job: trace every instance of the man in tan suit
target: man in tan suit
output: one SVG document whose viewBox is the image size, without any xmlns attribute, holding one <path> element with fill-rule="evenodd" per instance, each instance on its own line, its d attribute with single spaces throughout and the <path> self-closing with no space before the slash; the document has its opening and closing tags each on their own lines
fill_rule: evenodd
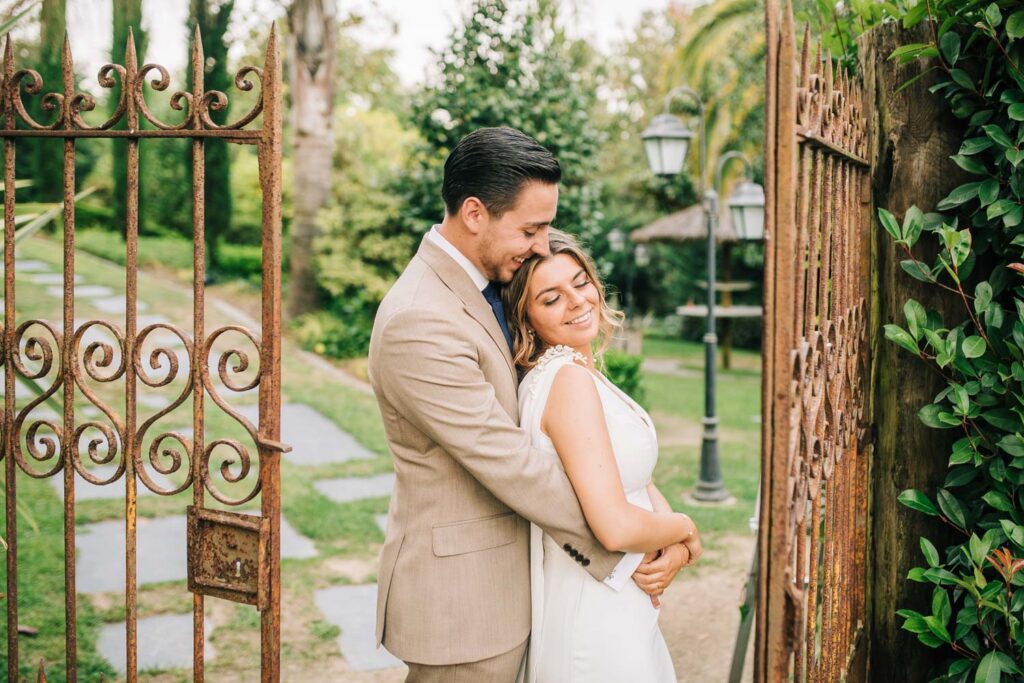
<svg viewBox="0 0 1024 683">
<path fill-rule="evenodd" d="M 547 229 L 555 217 L 561 169 L 548 150 L 523 133 L 510 128 L 484 128 L 471 133 L 456 146 L 446 162 L 442 194 L 447 210 L 442 224 L 434 226 L 379 308 L 370 342 L 369 375 L 379 403 L 397 474 L 379 575 L 376 640 L 409 665 L 408 681 L 512 682 L 520 669 L 530 630 L 529 519 L 544 529 L 595 579 L 619 590 L 640 563 L 641 555 L 606 552 L 590 532 L 570 483 L 556 463 L 531 449 L 528 434 L 518 427 L 517 377 L 498 289 L 530 255 L 547 253 Z"/>
</svg>

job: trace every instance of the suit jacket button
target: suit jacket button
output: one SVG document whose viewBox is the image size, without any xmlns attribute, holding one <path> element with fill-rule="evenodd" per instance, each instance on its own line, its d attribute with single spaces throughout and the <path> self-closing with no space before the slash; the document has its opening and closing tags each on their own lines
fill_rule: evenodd
<svg viewBox="0 0 1024 683">
<path fill-rule="evenodd" d="M 591 562 L 589 558 L 584 558 L 582 561 L 582 566 L 587 567 Z"/>
<path fill-rule="evenodd" d="M 574 558 L 574 559 L 578 559 L 579 557 L 579 552 L 574 548 L 569 551 L 570 556 Z"/>
<path fill-rule="evenodd" d="M 572 546 L 568 543 L 563 544 L 563 550 L 567 552 L 569 552 L 572 550 Z"/>
</svg>

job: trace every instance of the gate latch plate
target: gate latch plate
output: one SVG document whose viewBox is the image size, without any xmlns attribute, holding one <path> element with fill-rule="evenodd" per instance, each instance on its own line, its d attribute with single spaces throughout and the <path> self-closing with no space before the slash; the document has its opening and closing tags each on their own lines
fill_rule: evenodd
<svg viewBox="0 0 1024 683">
<path fill-rule="evenodd" d="M 246 604 L 252 604 L 262 611 L 268 608 L 269 564 L 266 560 L 270 520 L 258 516 L 188 506 L 188 589 L 194 593 L 208 595 Z"/>
</svg>

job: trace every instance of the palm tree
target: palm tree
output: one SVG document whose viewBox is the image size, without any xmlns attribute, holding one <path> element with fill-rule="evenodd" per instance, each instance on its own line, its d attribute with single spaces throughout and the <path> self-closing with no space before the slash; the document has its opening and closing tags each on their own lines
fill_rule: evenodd
<svg viewBox="0 0 1024 683">
<path fill-rule="evenodd" d="M 715 0 L 696 9 L 683 20 L 675 53 L 661 74 L 661 91 L 666 92 L 677 84 L 686 83 L 700 94 L 707 107 L 706 119 L 708 150 L 707 168 L 710 174 L 724 150 L 736 149 L 759 158 L 763 139 L 764 80 L 766 47 L 764 33 L 764 12 L 761 0 Z M 695 154 L 693 160 L 695 172 L 697 162 Z"/>
</svg>

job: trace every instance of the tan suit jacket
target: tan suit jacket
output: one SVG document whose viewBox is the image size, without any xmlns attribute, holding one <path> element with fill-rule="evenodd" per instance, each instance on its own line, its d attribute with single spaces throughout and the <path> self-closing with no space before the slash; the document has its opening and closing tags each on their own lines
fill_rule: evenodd
<svg viewBox="0 0 1024 683">
<path fill-rule="evenodd" d="M 541 526 L 598 581 L 607 577 L 623 555 L 603 549 L 588 528 L 571 485 L 557 463 L 532 449 L 528 434 L 518 426 L 517 378 L 508 346 L 491 309 L 465 270 L 437 245 L 425 238 L 416 255 L 380 305 L 373 329 L 369 355 L 369 377 L 379 403 L 396 474 L 378 580 L 377 642 L 405 661 L 440 665 L 475 661 L 501 654 L 521 644 L 530 633 L 529 519 Z"/>
</svg>

